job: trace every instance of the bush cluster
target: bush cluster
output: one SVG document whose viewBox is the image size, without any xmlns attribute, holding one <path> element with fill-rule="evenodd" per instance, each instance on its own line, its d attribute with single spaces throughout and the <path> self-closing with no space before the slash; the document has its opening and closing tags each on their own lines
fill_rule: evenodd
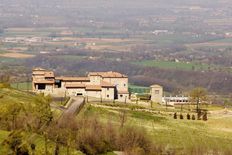
<svg viewBox="0 0 232 155">
<path fill-rule="evenodd" d="M 151 140 L 145 131 L 142 127 L 126 126 L 122 128 L 120 126 L 113 124 L 109 122 L 107 123 L 103 123 L 98 120 L 98 118 L 88 117 L 89 118 L 84 118 L 76 120 L 70 118 L 70 122 L 63 122 L 59 125 L 55 124 L 51 125 L 48 131 L 49 138 L 55 141 L 58 136 L 59 143 L 65 145 L 69 145 L 79 150 L 88 155 L 103 154 L 107 152 L 115 151 L 115 150 L 127 152 L 125 153 L 130 154 L 152 154 L 153 152 L 157 152 L 161 153 L 161 149 L 153 144 Z M 72 141 L 72 144 L 68 143 Z"/>
<path fill-rule="evenodd" d="M 189 113 L 186 115 L 187 117 L 186 116 L 187 120 L 192 120 L 190 119 L 195 120 L 196 120 L 196 119 L 195 115 L 193 113 L 192 117 Z M 202 120 L 207 121 L 208 120 L 207 113 L 206 111 L 202 116 L 203 116 L 202 119 Z M 175 119 L 179 118 L 178 117 L 177 113 L 174 113 L 173 118 Z M 200 116 L 198 112 L 197 117 L 198 120 L 201 120 L 201 114 Z M 179 117 L 180 119 L 184 119 L 184 118 L 183 114 L 180 114 Z"/>
</svg>

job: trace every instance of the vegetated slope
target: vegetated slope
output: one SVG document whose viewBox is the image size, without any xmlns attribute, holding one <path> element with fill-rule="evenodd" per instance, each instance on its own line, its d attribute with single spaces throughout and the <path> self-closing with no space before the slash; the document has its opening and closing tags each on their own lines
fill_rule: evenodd
<svg viewBox="0 0 232 155">
<path fill-rule="evenodd" d="M 25 92 L 13 89 L 4 88 L 0 88 L 0 106 L 4 104 L 8 104 L 9 103 L 13 104 L 15 103 L 32 104 L 34 101 L 34 97 L 36 97 L 32 94 Z"/>
<path fill-rule="evenodd" d="M 8 127 L 6 125 L 6 120 L 2 120 L 0 124 L 0 155 L 4 155 L 10 151 L 7 145 L 4 145 L 3 142 L 10 139 L 8 136 L 12 133 L 17 131 L 21 131 L 19 132 L 24 135 L 23 141 L 27 141 L 29 143 L 34 144 L 36 145 L 35 154 L 45 154 L 45 139 L 44 135 L 41 135 L 33 132 L 33 130 L 27 130 L 27 131 L 22 128 L 18 122 L 19 127 L 15 129 L 11 129 L 13 127 L 11 127 L 13 123 L 13 112 L 20 112 L 19 113 L 16 120 L 20 121 L 21 114 L 24 119 L 24 111 L 31 116 L 36 117 L 38 113 L 35 112 L 35 108 L 38 104 L 36 100 L 37 96 L 31 93 L 27 92 L 25 92 L 10 88 L 0 88 L 0 118 L 8 118 Z M 49 140 L 47 143 L 47 146 L 49 154 L 55 153 L 54 152 L 56 145 L 54 141 Z M 60 152 L 61 154 L 65 154 L 67 149 L 66 146 L 62 145 L 60 147 Z M 79 151 L 73 149 L 70 149 L 71 154 L 80 155 L 83 154 Z M 23 106 L 23 110 L 19 109 Z M 27 118 L 25 117 L 25 119 L 29 119 Z M 13 110 L 19 110 L 17 111 Z M 7 128 L 10 128 L 9 130 Z"/>
<path fill-rule="evenodd" d="M 96 115 L 103 121 L 110 121 L 117 124 L 118 123 L 120 124 L 122 120 L 122 114 L 125 113 L 125 125 L 131 125 L 140 126 L 144 127 L 144 131 L 147 130 L 154 143 L 158 146 L 165 148 L 170 152 L 174 152 L 174 154 L 206 154 L 213 151 L 222 154 L 231 154 L 230 150 L 231 150 L 232 139 L 231 138 L 232 127 L 230 124 L 232 123 L 231 118 L 232 116 L 228 114 L 223 114 L 209 115 L 209 120 L 205 122 L 201 120 L 186 120 L 186 113 L 183 113 L 184 117 L 184 120 L 180 120 L 178 114 L 178 119 L 173 119 L 173 116 L 163 111 L 162 114 L 153 114 L 149 112 L 145 112 L 133 110 L 133 106 L 127 105 L 125 111 L 125 105 L 116 107 L 111 105 L 98 107 L 90 105 L 86 107 L 85 111 L 82 111 L 82 113 L 85 117 L 89 115 Z M 175 109 L 170 109 L 167 111 L 175 111 Z M 157 107 L 153 107 L 154 111 Z"/>
</svg>

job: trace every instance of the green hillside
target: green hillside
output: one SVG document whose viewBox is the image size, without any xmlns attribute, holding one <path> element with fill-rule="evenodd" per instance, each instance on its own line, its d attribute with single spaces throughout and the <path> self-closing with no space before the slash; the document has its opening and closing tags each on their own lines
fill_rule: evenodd
<svg viewBox="0 0 232 155">
<path fill-rule="evenodd" d="M 104 122 L 110 121 L 119 125 L 121 121 L 121 116 L 122 112 L 126 112 L 126 124 L 129 125 L 141 126 L 148 132 L 154 143 L 162 148 L 166 148 L 167 151 L 171 152 L 175 152 L 175 154 L 201 154 L 204 152 L 209 152 L 213 151 L 218 152 L 221 154 L 228 154 L 231 149 L 232 141 L 231 133 L 232 131 L 232 116 L 228 113 L 229 114 L 218 113 L 215 110 L 215 114 L 210 114 L 208 117 L 208 121 L 198 120 L 186 120 L 186 111 L 183 112 L 184 118 L 185 119 L 181 120 L 178 115 L 178 119 L 174 119 L 173 116 L 174 111 L 178 111 L 180 114 L 180 109 L 171 109 L 159 111 L 157 105 L 153 108 L 153 112 L 149 112 L 143 111 L 137 106 L 119 106 L 105 105 L 100 106 L 92 105 L 87 105 L 85 109 L 81 112 L 84 117 L 89 116 L 98 116 Z"/>
<path fill-rule="evenodd" d="M 212 110 L 208 115 L 208 121 L 198 120 L 187 120 L 186 115 L 188 113 L 196 115 L 195 113 L 188 111 L 188 108 L 184 107 L 182 113 L 180 107 L 166 109 L 166 108 L 156 104 L 154 104 L 152 108 L 148 106 L 135 105 L 107 104 L 87 103 L 77 117 L 78 119 L 93 117 L 102 122 L 107 124 L 110 122 L 116 126 L 120 126 L 122 122 L 122 116 L 124 116 L 125 126 L 131 126 L 140 128 L 142 127 L 144 132 L 146 132 L 157 147 L 159 147 L 167 153 L 182 154 L 199 154 L 203 153 L 216 152 L 220 154 L 230 154 L 231 152 L 232 139 L 231 135 L 232 131 L 232 117 L 230 109 L 226 110 L 218 106 L 207 106 L 208 110 Z M 25 106 L 30 105 L 37 106 L 36 97 L 32 94 L 12 89 L 2 88 L 4 89 L 0 89 L 0 118 L 3 113 L 9 109 L 8 105 L 16 105 L 19 103 Z M 28 137 L 32 137 L 29 141 L 37 145 L 35 154 L 44 154 L 45 137 L 28 131 L 23 133 Z M 2 142 L 8 138 L 8 135 L 12 132 L 0 129 L 0 155 L 6 153 L 7 147 Z M 55 142 L 49 140 L 48 145 L 48 150 L 51 154 L 55 148 Z M 60 146 L 60 150 L 64 155 L 66 150 L 65 146 Z M 174 112 L 178 112 L 178 118 L 174 120 L 173 116 Z M 73 154 L 82 154 L 81 152 L 71 149 Z M 180 119 L 179 115 L 181 112 L 184 117 L 183 121 Z"/>
<path fill-rule="evenodd" d="M 17 90 L 13 89 L 4 88 L 0 88 L 0 105 L 8 103 L 21 103 L 26 104 L 33 103 L 34 101 L 35 96 L 32 94 Z"/>
<path fill-rule="evenodd" d="M 34 109 L 29 109 L 32 108 L 38 104 L 36 100 L 37 96 L 33 95 L 33 94 L 13 89 L 4 88 L 0 88 L 0 118 L 2 118 L 10 112 L 10 113 L 14 112 L 15 108 L 16 110 L 18 106 L 19 105 L 23 106 L 25 110 L 33 112 Z M 44 154 L 45 150 L 44 148 L 45 138 L 44 136 L 27 131 L 23 131 L 23 135 L 25 135 L 26 140 L 29 140 L 31 144 L 32 143 L 36 145 L 35 154 L 37 155 Z M 3 145 L 3 141 L 8 140 L 9 140 L 9 134 L 12 133 L 11 131 L 1 130 L 5 128 L 4 126 L 4 122 L 2 122 L 0 128 L 1 126 L 0 133 L 0 155 L 5 155 L 9 150 L 7 146 Z M 48 150 L 49 154 L 53 154 L 55 147 L 55 142 L 49 140 L 47 146 L 48 144 Z M 79 155 L 83 153 L 70 148 L 70 152 L 75 155 Z M 60 148 L 60 153 L 65 155 L 66 149 L 67 151 L 66 147 L 61 145 Z M 55 111 L 52 115 L 56 115 Z M 12 121 L 10 117 L 8 121 Z M 21 115 L 22 111 L 18 114 Z"/>
</svg>

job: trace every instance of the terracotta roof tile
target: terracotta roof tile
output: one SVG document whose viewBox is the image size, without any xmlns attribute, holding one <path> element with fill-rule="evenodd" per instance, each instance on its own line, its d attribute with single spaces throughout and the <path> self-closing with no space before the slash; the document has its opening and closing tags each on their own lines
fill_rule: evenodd
<svg viewBox="0 0 232 155">
<path fill-rule="evenodd" d="M 45 77 L 55 77 L 54 74 L 55 73 L 51 71 L 47 71 L 44 73 Z"/>
<path fill-rule="evenodd" d="M 112 84 L 104 81 L 101 81 L 101 86 L 104 87 L 114 87 L 116 86 Z"/>
<path fill-rule="evenodd" d="M 56 82 L 53 80 L 36 80 L 32 82 L 35 82 L 33 83 L 40 84 L 54 84 Z"/>
<path fill-rule="evenodd" d="M 84 81 L 90 82 L 89 81 L 91 80 L 87 77 L 58 77 L 54 78 L 57 80 L 70 81 L 81 81 L 79 82 Z"/>
<path fill-rule="evenodd" d="M 86 90 L 89 91 L 101 91 L 101 86 L 99 85 L 86 85 Z"/>
<path fill-rule="evenodd" d="M 118 91 L 118 94 L 129 94 L 129 92 L 127 91 Z"/>
<path fill-rule="evenodd" d="M 87 87 L 83 84 L 66 84 L 65 87 L 68 88 L 85 88 Z"/>
<path fill-rule="evenodd" d="M 87 75 L 92 76 L 100 76 L 104 78 L 127 78 L 127 76 L 117 72 L 110 71 L 108 72 L 91 72 Z"/>
</svg>

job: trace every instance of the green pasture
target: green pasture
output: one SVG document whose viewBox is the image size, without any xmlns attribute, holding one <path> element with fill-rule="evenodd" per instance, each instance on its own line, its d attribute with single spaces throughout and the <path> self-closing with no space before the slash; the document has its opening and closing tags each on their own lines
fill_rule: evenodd
<svg viewBox="0 0 232 155">
<path fill-rule="evenodd" d="M 206 64 L 190 63 L 182 62 L 166 61 L 162 61 L 148 60 L 145 60 L 141 61 L 133 62 L 133 64 L 149 67 L 154 67 L 167 69 L 171 69 L 188 70 L 207 70 L 209 67 L 210 66 Z"/>
</svg>

